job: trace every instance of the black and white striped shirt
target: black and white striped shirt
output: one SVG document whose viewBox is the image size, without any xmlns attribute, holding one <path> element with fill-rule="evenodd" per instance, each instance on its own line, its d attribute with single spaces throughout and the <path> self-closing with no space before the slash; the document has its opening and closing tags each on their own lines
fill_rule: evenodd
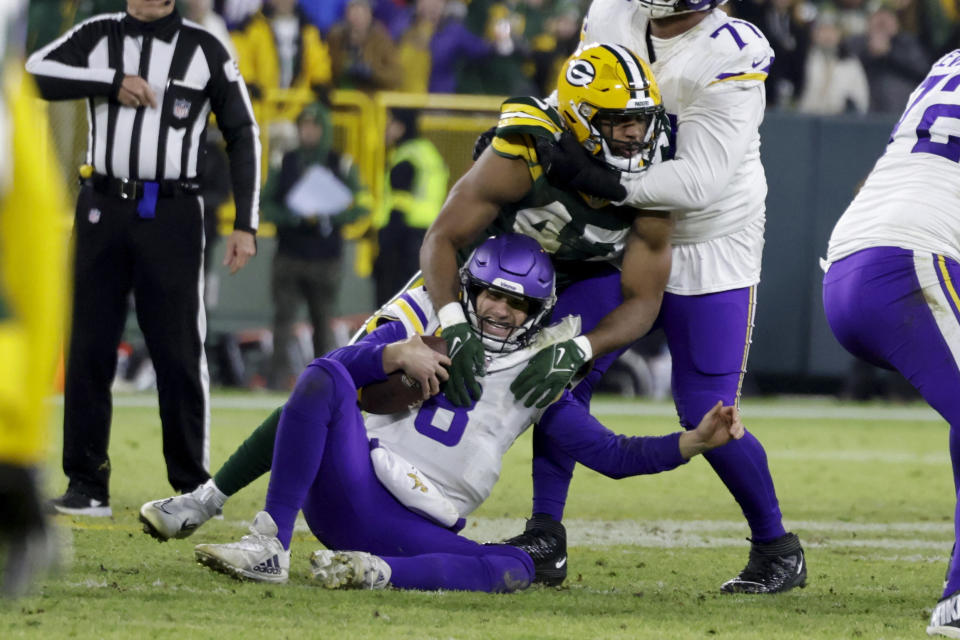
<svg viewBox="0 0 960 640">
<path fill-rule="evenodd" d="M 210 110 L 214 113 L 226 140 L 237 212 L 235 228 L 255 232 L 259 218 L 260 153 L 259 134 L 245 85 L 234 61 L 216 37 L 196 24 L 182 19 L 175 10 L 169 16 L 152 22 L 141 22 L 125 13 L 101 14 L 82 23 L 29 58 L 25 67 L 35 78 L 43 97 L 49 100 L 87 98 L 88 132 L 87 161 L 98 174 L 152 181 L 197 179 L 203 166 L 200 156 Z M 116 98 L 125 75 L 138 75 L 146 80 L 157 96 L 157 107 L 125 107 Z"/>
</svg>

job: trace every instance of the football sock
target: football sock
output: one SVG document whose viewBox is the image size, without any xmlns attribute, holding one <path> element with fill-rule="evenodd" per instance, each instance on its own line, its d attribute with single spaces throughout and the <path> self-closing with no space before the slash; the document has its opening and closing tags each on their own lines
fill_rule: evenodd
<svg viewBox="0 0 960 640">
<path fill-rule="evenodd" d="M 279 422 L 274 450 L 274 463 L 267 492 L 265 509 L 273 518 L 278 528 L 278 538 L 285 548 L 289 548 L 295 521 L 309 489 L 317 476 L 324 452 L 333 410 L 339 404 L 336 381 L 323 367 L 310 366 L 301 374 L 296 387 L 286 405 Z"/>
<path fill-rule="evenodd" d="M 275 441 L 280 417 L 283 407 L 279 407 L 270 414 L 238 448 L 214 475 L 215 484 L 226 496 L 230 496 L 257 479 L 271 469 Z"/>
<path fill-rule="evenodd" d="M 741 440 L 733 440 L 723 446 L 706 453 L 704 456 L 739 504 L 750 527 L 752 542 L 770 542 L 786 533 L 782 523 L 782 517 L 769 469 L 765 452 L 759 441 L 750 432 L 746 432 Z"/>
<path fill-rule="evenodd" d="M 533 564 L 528 555 L 525 560 L 518 555 L 507 555 L 494 552 L 476 556 L 439 553 L 405 557 L 382 557 L 392 569 L 390 584 L 403 589 L 435 590 L 442 589 L 504 593 L 526 588 L 534 578 Z"/>
</svg>

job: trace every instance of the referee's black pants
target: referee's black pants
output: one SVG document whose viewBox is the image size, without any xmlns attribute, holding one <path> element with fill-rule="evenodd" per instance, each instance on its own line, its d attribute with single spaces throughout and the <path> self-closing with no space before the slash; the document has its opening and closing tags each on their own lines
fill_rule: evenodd
<svg viewBox="0 0 960 640">
<path fill-rule="evenodd" d="M 209 379 L 203 347 L 206 323 L 203 301 L 203 258 L 204 236 L 202 202 L 197 195 L 180 195 L 158 198 L 154 219 L 142 219 L 137 212 L 137 201 L 101 194 L 88 185 L 82 188 L 77 205 L 74 232 L 74 276 L 73 307 L 65 385 L 63 467 L 71 488 L 105 503 L 109 500 L 110 461 L 108 451 L 112 409 L 111 386 L 117 363 L 117 350 L 126 322 L 129 292 L 134 292 L 136 315 L 156 371 L 164 455 L 169 483 L 179 492 L 190 491 L 209 479 Z"/>
</svg>

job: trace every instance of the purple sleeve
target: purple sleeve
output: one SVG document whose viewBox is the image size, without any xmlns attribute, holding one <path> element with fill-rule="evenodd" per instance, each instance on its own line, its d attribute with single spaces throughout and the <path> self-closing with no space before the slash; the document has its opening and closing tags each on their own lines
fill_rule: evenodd
<svg viewBox="0 0 960 640">
<path fill-rule="evenodd" d="M 356 343 L 335 350 L 328 353 L 324 357 L 338 361 L 348 370 L 355 384 L 359 388 L 371 383 L 384 380 L 387 376 L 383 369 L 382 352 L 385 345 L 407 338 L 406 330 L 401 322 L 393 321 L 383 325 L 364 337 Z"/>
<path fill-rule="evenodd" d="M 590 415 L 588 409 L 567 391 L 559 401 L 553 405 L 539 425 L 551 445 L 559 449 L 580 463 L 608 477 L 617 478 L 657 473 L 673 469 L 686 462 L 679 450 L 679 432 L 663 436 L 627 436 L 615 434 Z"/>
<path fill-rule="evenodd" d="M 485 39 L 472 33 L 462 24 L 457 24 L 458 28 L 455 32 L 457 36 L 456 41 L 459 52 L 468 59 L 477 59 L 485 57 L 489 55 L 493 52 L 493 45 Z"/>
</svg>

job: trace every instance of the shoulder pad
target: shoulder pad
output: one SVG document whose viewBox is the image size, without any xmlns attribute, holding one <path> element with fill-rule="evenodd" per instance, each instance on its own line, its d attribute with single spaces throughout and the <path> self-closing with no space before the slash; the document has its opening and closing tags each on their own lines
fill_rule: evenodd
<svg viewBox="0 0 960 640">
<path fill-rule="evenodd" d="M 496 132 L 497 137 L 503 137 L 520 134 L 527 134 L 539 137 L 549 137 L 554 140 L 564 129 L 562 120 L 557 110 L 542 100 L 532 97 L 508 98 L 501 106 L 500 115 Z"/>
<path fill-rule="evenodd" d="M 719 23 L 707 37 L 711 52 L 706 58 L 711 61 L 703 68 L 702 82 L 706 85 L 732 81 L 756 81 L 763 82 L 766 78 L 774 58 L 773 50 L 763 33 L 755 25 L 743 20 L 732 18 L 726 18 Z"/>
</svg>

